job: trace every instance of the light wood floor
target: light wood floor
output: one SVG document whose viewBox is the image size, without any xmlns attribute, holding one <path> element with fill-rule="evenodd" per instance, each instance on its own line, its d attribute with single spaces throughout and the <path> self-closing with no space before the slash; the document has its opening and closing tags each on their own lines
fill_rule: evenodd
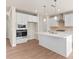
<svg viewBox="0 0 79 59">
<path fill-rule="evenodd" d="M 19 44 L 14 48 L 11 47 L 8 39 L 7 42 L 6 46 L 7 45 L 6 47 L 7 51 L 6 50 L 7 55 L 6 58 L 9 59 L 74 59 L 72 58 L 72 54 L 68 57 L 70 58 L 66 58 L 60 55 L 45 48 L 39 45 L 37 40 L 33 39 L 35 40 L 28 41 L 27 43 Z"/>
</svg>

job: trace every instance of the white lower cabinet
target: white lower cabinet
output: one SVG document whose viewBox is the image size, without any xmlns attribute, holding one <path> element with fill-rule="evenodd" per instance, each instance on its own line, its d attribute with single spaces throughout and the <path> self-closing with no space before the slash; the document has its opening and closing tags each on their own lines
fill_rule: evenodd
<svg viewBox="0 0 79 59">
<path fill-rule="evenodd" d="M 19 44 L 27 42 L 29 40 L 25 37 L 17 37 L 16 40 L 16 44 Z"/>
<path fill-rule="evenodd" d="M 67 38 L 61 38 L 53 36 L 49 36 L 45 35 L 47 36 L 43 35 L 39 35 L 39 43 L 40 45 L 46 47 L 44 48 L 48 48 L 48 49 L 53 51 L 63 56 L 68 57 L 72 50 L 72 37 L 71 36 Z"/>
</svg>

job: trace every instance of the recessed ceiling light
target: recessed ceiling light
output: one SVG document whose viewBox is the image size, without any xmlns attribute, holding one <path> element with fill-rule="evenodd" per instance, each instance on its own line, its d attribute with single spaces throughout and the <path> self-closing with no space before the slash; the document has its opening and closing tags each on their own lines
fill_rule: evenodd
<svg viewBox="0 0 79 59">
<path fill-rule="evenodd" d="M 56 9 L 59 11 L 60 11 L 60 9 Z"/>
</svg>

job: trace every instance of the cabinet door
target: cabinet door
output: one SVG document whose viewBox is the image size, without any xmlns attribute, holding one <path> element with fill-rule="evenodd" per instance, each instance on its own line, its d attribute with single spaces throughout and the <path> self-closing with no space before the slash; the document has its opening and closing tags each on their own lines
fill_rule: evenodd
<svg viewBox="0 0 79 59">
<path fill-rule="evenodd" d="M 38 22 L 39 20 L 39 18 L 37 16 L 29 15 L 29 19 L 28 22 Z"/>
<path fill-rule="evenodd" d="M 28 15 L 29 19 L 28 22 L 32 22 L 33 20 L 33 16 L 32 15 Z"/>
<path fill-rule="evenodd" d="M 27 26 L 27 20 L 29 20 L 29 19 L 27 14 L 23 14 L 22 17 L 22 23 Z"/>
<path fill-rule="evenodd" d="M 26 24 L 28 19 L 28 15 L 26 14 L 21 13 L 17 13 L 16 19 L 17 17 L 17 23 L 20 24 Z"/>
<path fill-rule="evenodd" d="M 64 14 L 65 26 L 73 26 L 73 14 L 66 14 L 65 16 Z"/>
<path fill-rule="evenodd" d="M 53 36 L 49 36 L 45 35 L 47 36 L 43 35 L 39 35 L 39 39 L 38 37 L 39 41 L 39 44 L 44 47 L 49 49 L 50 50 L 55 52 L 61 55 L 65 56 L 66 54 L 66 39 L 65 38 L 61 38 Z"/>
<path fill-rule="evenodd" d="M 26 14 L 20 13 L 18 11 L 16 16 L 17 22 L 17 27 L 19 23 L 21 25 L 26 25 L 26 29 L 27 27 L 27 22 L 29 19 L 28 15 Z"/>
<path fill-rule="evenodd" d="M 22 14 L 17 12 L 16 14 L 17 24 L 22 24 L 22 20 L 23 18 Z"/>
<path fill-rule="evenodd" d="M 39 20 L 40 19 L 36 16 L 33 16 L 33 22 L 38 22 Z"/>
</svg>

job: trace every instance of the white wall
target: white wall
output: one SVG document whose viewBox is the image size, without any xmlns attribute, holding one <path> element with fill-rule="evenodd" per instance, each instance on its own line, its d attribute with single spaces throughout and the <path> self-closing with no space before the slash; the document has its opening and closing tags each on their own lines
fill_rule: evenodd
<svg viewBox="0 0 79 59">
<path fill-rule="evenodd" d="M 8 37 L 13 48 L 14 47 L 16 46 L 16 12 L 14 11 L 16 11 L 14 7 L 11 7 L 10 11 L 9 12 L 8 22 L 7 20 L 8 24 Z"/>
<path fill-rule="evenodd" d="M 7 21 L 8 25 L 8 37 L 10 41 L 11 45 L 12 44 L 11 39 L 12 41 L 12 30 L 11 32 L 12 28 L 12 23 L 11 25 L 12 21 L 12 18 L 11 13 L 12 15 L 12 10 L 10 8 L 8 19 Z"/>
</svg>

